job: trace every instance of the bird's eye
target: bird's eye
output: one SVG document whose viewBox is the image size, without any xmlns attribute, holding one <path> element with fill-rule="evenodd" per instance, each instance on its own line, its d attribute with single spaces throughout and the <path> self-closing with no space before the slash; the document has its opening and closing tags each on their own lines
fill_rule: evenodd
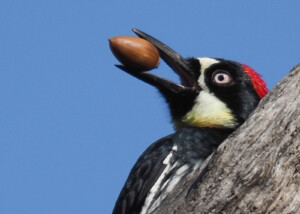
<svg viewBox="0 0 300 214">
<path fill-rule="evenodd" d="M 217 71 L 213 73 L 212 78 L 213 82 L 218 85 L 220 86 L 224 86 L 228 85 L 232 82 L 232 78 L 231 77 L 227 72 L 221 71 Z"/>
</svg>

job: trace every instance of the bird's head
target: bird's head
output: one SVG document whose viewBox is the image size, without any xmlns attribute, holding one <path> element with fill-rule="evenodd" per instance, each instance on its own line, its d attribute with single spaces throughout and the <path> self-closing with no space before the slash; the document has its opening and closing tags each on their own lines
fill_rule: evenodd
<svg viewBox="0 0 300 214">
<path fill-rule="evenodd" d="M 156 87 L 162 94 L 165 98 L 169 106 L 173 122 L 176 129 L 187 126 L 215 128 L 233 129 L 245 121 L 250 114 L 256 107 L 261 99 L 267 94 L 268 90 L 265 83 L 255 71 L 246 65 L 232 61 L 216 58 L 191 58 L 185 59 L 167 46 L 151 36 L 136 29 L 132 30 L 140 37 L 152 43 L 159 51 L 161 57 L 176 73 L 180 77 L 181 85 L 147 72 L 136 71 L 120 66 L 119 67 L 134 76 Z"/>
</svg>

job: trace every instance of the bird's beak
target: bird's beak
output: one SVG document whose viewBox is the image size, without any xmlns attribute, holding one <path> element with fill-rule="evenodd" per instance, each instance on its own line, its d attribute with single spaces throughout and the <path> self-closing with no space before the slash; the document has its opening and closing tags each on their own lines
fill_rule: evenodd
<svg viewBox="0 0 300 214">
<path fill-rule="evenodd" d="M 200 90 L 200 89 L 197 83 L 197 79 L 199 75 L 197 77 L 197 72 L 192 65 L 190 60 L 187 60 L 180 56 L 180 55 L 164 44 L 151 36 L 137 29 L 133 29 L 133 32 L 137 34 L 141 38 L 146 40 L 153 44 L 159 51 L 161 57 L 179 76 L 181 80 L 181 84 L 178 84 L 166 79 L 157 76 L 150 73 L 146 71 L 139 71 L 127 68 L 118 64 L 117 67 L 136 77 L 137 78 L 154 86 L 158 89 L 164 94 L 177 94 L 183 91 L 193 91 L 195 92 Z"/>
</svg>

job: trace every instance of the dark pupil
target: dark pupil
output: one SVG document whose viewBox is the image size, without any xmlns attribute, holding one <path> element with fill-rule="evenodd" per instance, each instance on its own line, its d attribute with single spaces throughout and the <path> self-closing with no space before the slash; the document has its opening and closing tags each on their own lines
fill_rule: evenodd
<svg viewBox="0 0 300 214">
<path fill-rule="evenodd" d="M 223 81 L 224 79 L 224 75 L 220 75 L 217 77 L 219 81 Z"/>
</svg>

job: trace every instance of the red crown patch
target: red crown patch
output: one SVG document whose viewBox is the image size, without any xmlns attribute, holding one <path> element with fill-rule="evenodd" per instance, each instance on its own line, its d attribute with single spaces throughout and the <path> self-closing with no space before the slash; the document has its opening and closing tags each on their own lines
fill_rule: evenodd
<svg viewBox="0 0 300 214">
<path fill-rule="evenodd" d="M 244 67 L 244 72 L 249 76 L 251 80 L 255 90 L 261 99 L 268 93 L 268 89 L 264 80 L 262 80 L 261 75 L 257 73 L 251 68 L 248 66 L 243 64 L 242 66 Z"/>
</svg>

